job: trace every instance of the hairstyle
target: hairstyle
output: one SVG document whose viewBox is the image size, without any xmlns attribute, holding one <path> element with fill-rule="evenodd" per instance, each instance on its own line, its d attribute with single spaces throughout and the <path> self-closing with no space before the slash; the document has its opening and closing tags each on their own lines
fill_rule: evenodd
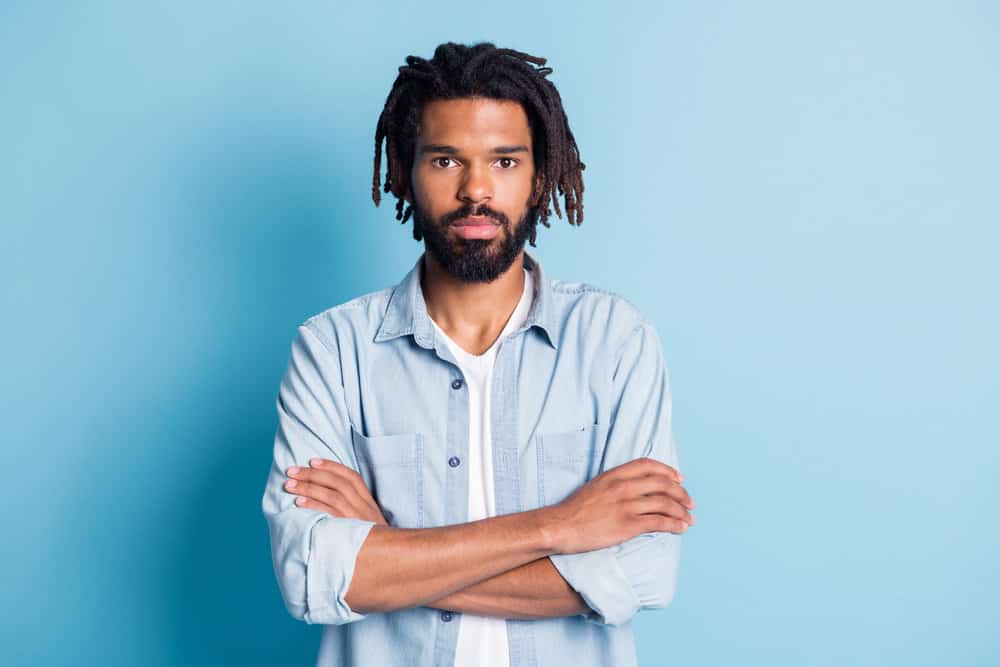
<svg viewBox="0 0 1000 667">
<path fill-rule="evenodd" d="M 412 214 L 412 205 L 407 205 L 404 196 L 410 188 L 410 174 L 413 166 L 416 135 L 424 104 L 430 101 L 474 97 L 518 101 L 525 109 L 532 135 L 535 181 L 528 207 L 536 209 L 540 220 L 547 228 L 551 202 L 557 216 L 562 218 L 557 195 L 563 195 L 567 219 L 570 224 L 580 225 L 583 220 L 583 165 L 557 89 L 546 77 L 553 69 L 544 66 L 546 59 L 509 49 L 497 48 L 493 43 L 481 43 L 470 46 L 448 42 L 438 46 L 430 60 L 411 55 L 407 57 L 388 95 L 376 127 L 372 197 L 376 207 L 381 202 L 380 188 L 381 144 L 385 140 L 387 162 L 384 189 L 396 196 L 396 219 L 405 224 Z M 412 233 L 418 242 L 423 237 L 416 223 Z M 534 225 L 528 239 L 535 246 Z"/>
</svg>

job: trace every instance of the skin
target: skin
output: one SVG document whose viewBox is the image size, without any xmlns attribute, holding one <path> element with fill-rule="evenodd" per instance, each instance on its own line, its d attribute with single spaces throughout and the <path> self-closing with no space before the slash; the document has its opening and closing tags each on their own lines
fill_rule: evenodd
<svg viewBox="0 0 1000 667">
<path fill-rule="evenodd" d="M 502 214 L 508 221 L 489 242 L 491 253 L 513 232 L 512 225 L 520 221 L 527 211 L 535 180 L 530 124 L 523 107 L 517 102 L 471 98 L 433 101 L 425 105 L 417 135 L 409 190 L 403 196 L 427 215 L 427 224 L 438 224 L 453 252 L 461 252 L 464 241 L 453 226 L 441 227 L 439 219 L 465 206 L 486 207 Z M 508 269 L 492 282 L 466 282 L 450 274 L 432 252 L 425 252 L 422 286 L 429 316 L 461 347 L 473 354 L 482 354 L 496 340 L 520 299 L 524 287 L 523 248 Z"/>
<path fill-rule="evenodd" d="M 682 486 L 683 477 L 673 467 L 648 458 L 640 458 L 609 470 L 587 482 L 563 502 L 543 508 L 451 526 L 426 529 L 401 529 L 389 527 L 359 474 L 351 468 L 327 459 L 312 459 L 309 468 L 290 467 L 287 489 L 298 496 L 296 504 L 338 516 L 370 520 L 376 523 L 361 549 L 347 600 L 350 607 L 362 613 L 422 606 L 504 618 L 533 619 L 585 613 L 589 608 L 552 565 L 547 556 L 556 553 L 578 553 L 617 544 L 643 532 L 662 531 L 681 533 L 696 521 L 690 510 L 696 505 Z"/>
<path fill-rule="evenodd" d="M 360 614 L 422 606 L 503 618 L 530 619 L 573 615 L 588 611 L 587 605 L 556 570 L 547 556 L 558 553 L 575 553 L 617 544 L 644 532 L 661 531 L 682 532 L 694 523 L 693 502 L 681 484 L 683 478 L 673 467 L 644 457 L 601 473 L 557 505 L 450 526 L 422 529 L 402 529 L 389 526 L 358 472 L 331 460 L 313 459 L 309 468 L 290 467 L 285 490 L 298 496 L 296 504 L 337 516 L 369 520 L 376 523 L 361 547 L 346 600 Z M 425 224 L 436 224 L 450 252 L 463 252 L 463 238 L 441 221 L 464 207 L 487 207 L 508 220 L 484 251 L 493 252 L 535 201 L 536 186 L 530 127 L 524 109 L 516 102 L 473 98 L 432 102 L 424 106 L 410 181 L 403 196 L 422 211 Z M 429 316 L 457 343 L 472 354 L 482 354 L 497 339 L 519 300 L 524 288 L 522 248 L 510 266 L 491 281 L 466 281 L 455 276 L 431 253 L 426 251 L 422 283 Z"/>
</svg>

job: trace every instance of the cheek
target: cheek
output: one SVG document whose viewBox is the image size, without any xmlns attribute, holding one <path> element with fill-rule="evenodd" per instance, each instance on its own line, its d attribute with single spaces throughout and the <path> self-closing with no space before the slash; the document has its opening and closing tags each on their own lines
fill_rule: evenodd
<svg viewBox="0 0 1000 667">
<path fill-rule="evenodd" d="M 445 175 L 422 173 L 416 168 L 412 175 L 412 193 L 420 207 L 436 216 L 449 209 L 455 200 L 455 187 Z"/>
<path fill-rule="evenodd" d="M 516 178 L 512 178 L 498 186 L 497 195 L 502 195 L 502 199 L 505 205 L 510 208 L 522 208 L 527 205 L 532 194 L 533 179 L 530 175 L 526 177 L 522 175 Z"/>
<path fill-rule="evenodd" d="M 504 187 L 510 190 L 513 194 L 522 199 L 526 199 L 532 190 L 535 176 L 535 170 L 530 168 L 519 170 L 514 174 L 510 174 L 507 178 L 503 179 Z"/>
</svg>

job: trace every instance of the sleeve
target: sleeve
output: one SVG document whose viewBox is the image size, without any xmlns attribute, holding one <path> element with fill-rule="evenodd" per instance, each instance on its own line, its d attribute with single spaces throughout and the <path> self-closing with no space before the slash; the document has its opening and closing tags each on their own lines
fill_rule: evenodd
<svg viewBox="0 0 1000 667">
<path fill-rule="evenodd" d="M 301 325 L 293 343 L 287 368 L 281 381 L 276 402 L 278 422 L 273 449 L 273 458 L 262 501 L 263 513 L 268 523 L 273 565 L 286 608 L 293 617 L 311 624 L 342 624 L 361 620 L 367 616 L 351 609 L 344 599 L 353 575 L 358 553 L 375 522 L 350 518 L 333 517 L 321 511 L 299 507 L 294 502 L 296 496 L 284 489 L 287 469 L 293 465 L 308 467 L 310 459 L 316 457 L 330 459 L 357 469 L 350 437 L 350 426 L 337 358 L 307 325 Z"/>
<path fill-rule="evenodd" d="M 640 534 L 620 544 L 582 553 L 550 555 L 550 559 L 563 578 L 578 592 L 592 610 L 582 615 L 590 622 L 608 625 L 618 625 L 628 622 L 640 609 L 665 608 L 674 598 L 679 563 L 681 535 L 669 532 L 650 532 Z M 660 340 L 651 322 L 644 320 L 632 332 L 617 355 L 611 382 L 612 407 L 602 472 L 641 457 L 653 458 L 679 470 L 676 444 L 672 434 L 669 374 L 662 353 Z"/>
</svg>

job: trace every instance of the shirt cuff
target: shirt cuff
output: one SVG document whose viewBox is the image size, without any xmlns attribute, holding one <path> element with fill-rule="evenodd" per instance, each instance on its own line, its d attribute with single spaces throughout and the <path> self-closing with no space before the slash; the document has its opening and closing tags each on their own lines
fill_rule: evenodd
<svg viewBox="0 0 1000 667">
<path fill-rule="evenodd" d="M 312 530 L 306 577 L 307 610 L 304 619 L 307 623 L 316 623 L 338 625 L 362 620 L 367 616 L 351 609 L 345 600 L 354 572 L 359 551 L 375 522 L 350 518 L 328 517 L 315 524 Z"/>
<path fill-rule="evenodd" d="M 578 592 L 591 609 L 585 616 L 586 620 L 604 625 L 620 625 L 629 621 L 641 608 L 665 608 L 673 598 L 676 581 L 680 536 L 672 533 L 643 533 L 620 544 L 592 551 L 570 554 L 555 554 L 548 557 L 566 581 Z"/>
</svg>

